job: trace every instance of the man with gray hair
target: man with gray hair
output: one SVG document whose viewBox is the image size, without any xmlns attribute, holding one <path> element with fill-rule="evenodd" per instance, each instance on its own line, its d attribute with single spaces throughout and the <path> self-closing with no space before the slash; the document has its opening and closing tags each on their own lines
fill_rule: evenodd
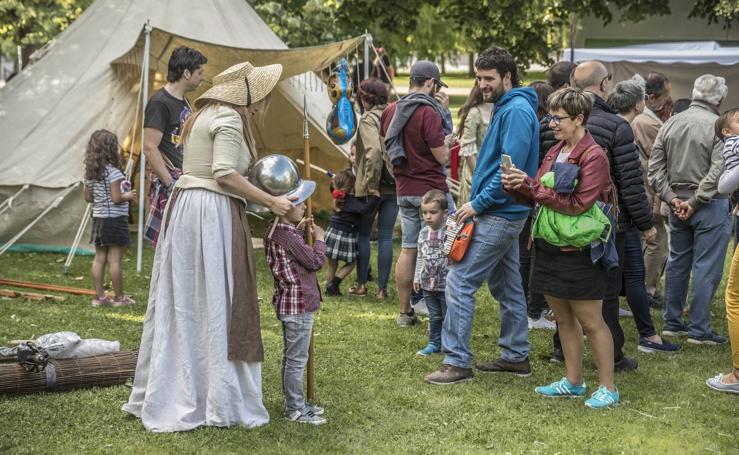
<svg viewBox="0 0 739 455">
<path fill-rule="evenodd" d="M 688 342 L 694 344 L 716 345 L 726 343 L 726 338 L 715 333 L 711 327 L 711 301 L 722 277 L 725 256 L 731 230 L 731 210 L 728 198 L 717 193 L 717 182 L 724 169 L 721 141 L 715 137 L 713 126 L 719 114 L 718 110 L 728 91 L 724 78 L 706 74 L 697 78 L 694 84 L 691 105 L 687 110 L 670 118 L 661 128 L 649 159 L 648 174 L 649 182 L 663 201 L 669 204 L 672 210 L 669 215 L 670 237 L 670 252 L 667 264 L 665 282 L 664 336 L 688 336 Z M 688 325 L 683 322 L 682 313 L 686 301 L 691 272 L 694 284 L 692 291 Z"/>
</svg>

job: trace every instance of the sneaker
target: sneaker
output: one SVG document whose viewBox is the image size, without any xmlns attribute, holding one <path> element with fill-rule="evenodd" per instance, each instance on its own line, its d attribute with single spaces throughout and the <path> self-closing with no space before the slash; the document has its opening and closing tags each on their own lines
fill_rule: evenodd
<svg viewBox="0 0 739 455">
<path fill-rule="evenodd" d="M 481 362 L 476 364 L 477 369 L 484 372 L 494 372 L 511 373 L 520 377 L 528 377 L 532 375 L 530 364 L 528 358 L 519 362 L 510 362 L 500 358 L 492 362 Z"/>
<path fill-rule="evenodd" d="M 558 349 L 554 348 L 551 355 L 549 358 L 549 362 L 555 364 L 560 364 L 564 362 L 564 355 L 562 349 Z"/>
<path fill-rule="evenodd" d="M 663 339 L 661 344 L 644 338 L 641 338 L 638 347 L 638 351 L 645 353 L 666 352 L 675 352 L 680 350 L 681 346 L 667 341 Z"/>
<path fill-rule="evenodd" d="M 625 356 L 623 358 L 614 364 L 614 373 L 625 372 L 632 372 L 638 370 L 638 363 L 636 359 L 629 358 Z"/>
<path fill-rule="evenodd" d="M 687 336 L 688 332 L 687 328 L 681 327 L 682 328 L 672 329 L 664 328 L 661 334 L 662 336 L 673 337 L 680 337 Z"/>
<path fill-rule="evenodd" d="M 720 373 L 716 377 L 711 378 L 706 381 L 706 385 L 711 389 L 716 391 L 737 394 L 739 394 L 739 383 L 726 384 L 723 380 L 724 375 Z"/>
<path fill-rule="evenodd" d="M 601 385 L 591 396 L 589 399 L 585 401 L 585 406 L 592 409 L 601 409 L 616 405 L 619 403 L 619 394 L 617 389 L 612 392 L 608 390 L 605 386 Z"/>
<path fill-rule="evenodd" d="M 133 299 L 128 296 L 124 295 L 123 297 L 116 297 L 112 304 L 113 307 L 122 307 L 132 305 L 136 303 Z"/>
<path fill-rule="evenodd" d="M 619 308 L 619 317 L 622 318 L 629 318 L 633 317 L 633 313 L 629 310 L 623 309 L 624 308 Z"/>
<path fill-rule="evenodd" d="M 456 384 L 472 380 L 475 378 L 471 368 L 462 368 L 445 364 L 437 371 L 429 374 L 424 377 L 425 381 L 431 384 L 440 385 L 445 385 Z"/>
<path fill-rule="evenodd" d="M 550 320 L 545 318 L 543 312 L 538 319 L 534 319 L 530 317 L 528 319 L 528 329 L 530 330 L 537 329 L 556 330 L 556 323 Z"/>
<path fill-rule="evenodd" d="M 322 416 L 325 412 L 324 408 L 319 406 L 306 403 L 306 406 L 312 410 L 314 414 L 318 416 Z"/>
<path fill-rule="evenodd" d="M 411 306 L 413 307 L 415 312 L 419 314 L 428 316 L 429 312 L 428 313 L 428 308 L 426 304 L 424 299 L 420 299 Z"/>
<path fill-rule="evenodd" d="M 112 305 L 112 300 L 106 296 L 106 297 L 102 298 L 96 297 L 91 301 L 91 306 L 96 307 Z"/>
<path fill-rule="evenodd" d="M 580 385 L 574 385 L 569 382 L 565 376 L 560 380 L 552 383 L 546 386 L 540 386 L 535 388 L 535 392 L 541 395 L 552 398 L 569 397 L 575 398 L 584 397 L 586 390 L 586 385 L 584 382 Z"/>
<path fill-rule="evenodd" d="M 397 316 L 396 321 L 397 325 L 401 327 L 406 327 L 414 325 L 420 323 L 420 320 L 416 314 L 413 312 L 411 313 L 401 313 Z"/>
<path fill-rule="evenodd" d="M 726 337 L 719 335 L 712 331 L 709 335 L 705 336 L 695 337 L 697 336 L 688 336 L 687 342 L 691 344 L 704 345 L 721 345 L 726 343 L 727 341 Z"/>
<path fill-rule="evenodd" d="M 440 348 L 437 344 L 433 343 L 429 343 L 427 346 L 417 352 L 416 355 L 422 357 L 426 357 L 433 354 L 437 354 L 441 352 Z"/>
<path fill-rule="evenodd" d="M 287 419 L 292 422 L 312 424 L 313 425 L 321 425 L 327 423 L 327 420 L 314 412 L 313 408 L 307 407 L 305 411 L 302 412 L 298 410 L 288 412 L 286 415 Z"/>
</svg>

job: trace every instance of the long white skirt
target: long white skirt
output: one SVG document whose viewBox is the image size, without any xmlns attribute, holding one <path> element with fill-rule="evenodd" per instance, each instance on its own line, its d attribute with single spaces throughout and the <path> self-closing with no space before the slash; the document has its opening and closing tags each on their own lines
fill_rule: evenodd
<svg viewBox="0 0 739 455">
<path fill-rule="evenodd" d="M 153 266 L 149 298 L 134 383 L 129 400 L 121 409 L 141 418 L 144 428 L 156 432 L 186 431 L 204 425 L 221 427 L 239 425 L 249 428 L 267 424 L 269 416 L 262 402 L 261 363 L 234 362 L 227 360 L 228 331 L 233 291 L 231 210 L 227 196 L 200 189 L 189 189 L 181 192 L 173 203 L 167 233 L 159 240 Z"/>
</svg>

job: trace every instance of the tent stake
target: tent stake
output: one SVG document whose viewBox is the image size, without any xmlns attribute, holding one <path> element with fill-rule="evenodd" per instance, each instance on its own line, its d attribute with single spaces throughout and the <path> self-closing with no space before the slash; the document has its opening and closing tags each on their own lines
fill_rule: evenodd
<svg viewBox="0 0 739 455">
<path fill-rule="evenodd" d="M 43 217 L 54 208 L 58 207 L 64 198 L 73 190 L 79 186 L 81 182 L 76 182 L 76 183 L 61 191 L 59 195 L 53 200 L 51 204 L 27 226 L 7 242 L 0 248 L 0 256 L 4 253 L 14 244 Z"/>
<path fill-rule="evenodd" d="M 151 27 L 148 19 L 144 26 L 145 38 L 143 62 L 142 71 L 143 71 L 141 93 L 142 91 L 142 113 L 141 132 L 139 164 L 140 164 L 139 189 L 138 225 L 137 234 L 137 249 L 136 270 L 140 275 L 142 268 L 143 234 L 145 190 L 145 169 L 146 161 L 144 153 L 144 124 L 145 108 L 148 100 L 149 66 L 149 59 L 151 35 Z"/>
</svg>

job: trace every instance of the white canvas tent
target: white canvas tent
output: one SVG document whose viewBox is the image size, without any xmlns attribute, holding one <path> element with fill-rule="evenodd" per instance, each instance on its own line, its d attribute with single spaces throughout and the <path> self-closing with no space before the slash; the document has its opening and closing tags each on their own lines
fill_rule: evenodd
<svg viewBox="0 0 739 455">
<path fill-rule="evenodd" d="M 284 65 L 283 79 L 274 94 L 266 121 L 255 126 L 260 155 L 277 152 L 299 157 L 303 144 L 302 95 L 307 95 L 312 154 L 317 165 L 333 170 L 344 165 L 346 150 L 333 144 L 323 130 L 331 105 L 322 82 L 313 74 L 358 48 L 363 37 L 314 48 L 288 49 L 244 0 L 174 0 L 166 2 L 150 2 L 146 0 L 97 0 L 66 31 L 59 35 L 43 57 L 14 78 L 0 92 L 0 245 L 19 233 L 44 211 L 49 210 L 19 241 L 18 245 L 63 250 L 71 246 L 86 207 L 82 194 L 83 160 L 87 140 L 94 129 L 105 128 L 113 131 L 121 140 L 138 129 L 136 140 L 140 139 L 140 119 L 137 127 L 134 123 L 144 51 L 144 24 L 148 21 L 152 28 L 149 57 L 149 95 L 163 83 L 170 51 L 180 45 L 188 45 L 202 51 L 209 59 L 205 72 L 207 81 L 232 64 L 247 60 L 260 64 L 280 62 Z M 199 91 L 188 95 L 192 100 L 211 85 L 203 83 Z M 318 179 L 319 186 L 327 187 L 327 181 Z"/>
<path fill-rule="evenodd" d="M 631 78 L 636 72 L 643 76 L 652 70 L 664 73 L 671 82 L 671 95 L 673 99 L 684 98 L 691 98 L 693 84 L 696 78 L 703 74 L 712 74 L 724 77 L 729 88 L 728 96 L 721 107 L 726 108 L 739 106 L 739 47 L 723 47 L 713 41 L 699 41 L 701 42 L 658 43 L 609 48 L 574 48 L 574 62 L 580 62 L 586 60 L 598 60 L 604 63 L 616 82 Z M 570 60 L 571 53 L 570 49 L 565 49 L 562 54 L 562 60 Z"/>
</svg>

